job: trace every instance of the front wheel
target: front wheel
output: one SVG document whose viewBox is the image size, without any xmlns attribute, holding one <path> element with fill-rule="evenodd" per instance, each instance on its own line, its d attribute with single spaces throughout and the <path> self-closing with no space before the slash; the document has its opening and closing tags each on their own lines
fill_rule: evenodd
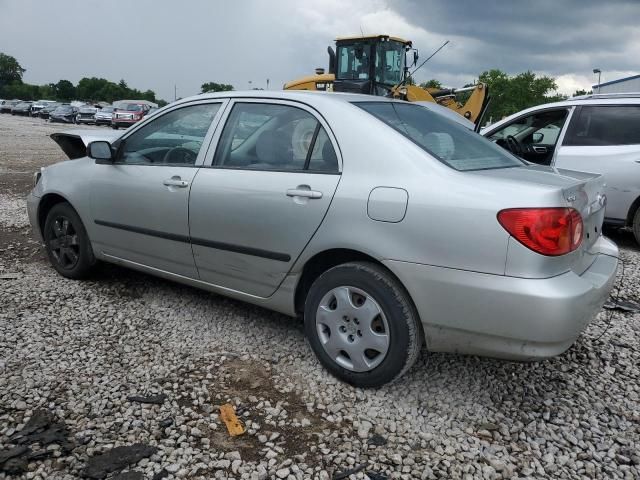
<svg viewBox="0 0 640 480">
<path fill-rule="evenodd" d="M 416 362 L 422 343 L 422 332 L 417 312 L 405 290 L 387 270 L 373 263 L 355 262 L 337 266 L 322 274 L 311 286 L 305 302 L 305 332 L 311 346 L 323 366 L 339 379 L 358 387 L 377 387 L 401 377 Z"/>
<path fill-rule="evenodd" d="M 637 243 L 640 244 L 640 207 L 638 207 L 634 215 L 632 229 L 633 227 L 633 232 Z"/>
<path fill-rule="evenodd" d="M 52 265 L 58 273 L 67 278 L 80 279 L 87 276 L 95 263 L 95 259 L 88 236 L 80 218 L 73 208 L 67 203 L 60 203 L 53 206 L 47 215 L 43 233 L 47 255 Z"/>
</svg>

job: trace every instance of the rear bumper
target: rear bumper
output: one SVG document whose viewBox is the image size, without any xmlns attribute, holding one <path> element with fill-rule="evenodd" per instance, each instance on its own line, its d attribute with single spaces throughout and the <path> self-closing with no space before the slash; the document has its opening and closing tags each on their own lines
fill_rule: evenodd
<svg viewBox="0 0 640 480">
<path fill-rule="evenodd" d="M 93 118 L 80 118 L 80 117 L 76 119 L 77 124 L 78 123 L 84 123 L 88 124 L 91 123 L 95 123 L 95 119 Z"/>
<path fill-rule="evenodd" d="M 599 251 L 590 267 L 581 275 L 571 272 L 545 279 L 528 279 L 487 274 L 395 261 L 384 262 L 400 279 L 408 289 L 422 320 L 429 350 L 473 354 L 519 360 L 534 360 L 558 355 L 570 347 L 579 335 L 593 319 L 607 299 L 615 281 L 618 259 L 618 248 L 609 240 L 602 236 L 595 245 Z"/>
</svg>

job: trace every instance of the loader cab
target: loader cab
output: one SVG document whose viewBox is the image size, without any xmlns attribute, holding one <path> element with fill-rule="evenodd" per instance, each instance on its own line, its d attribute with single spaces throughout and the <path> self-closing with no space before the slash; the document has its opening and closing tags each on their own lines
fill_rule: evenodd
<svg viewBox="0 0 640 480">
<path fill-rule="evenodd" d="M 333 87 L 334 91 L 377 95 L 382 96 L 389 94 L 391 88 L 404 80 L 408 72 L 407 63 L 407 53 L 412 50 L 411 42 L 395 37 L 379 35 L 380 36 L 340 38 L 336 40 L 336 56 L 331 55 L 331 61 L 336 63 L 330 66 L 330 71 L 336 72 Z M 414 64 L 417 60 L 417 52 L 411 57 Z"/>
</svg>

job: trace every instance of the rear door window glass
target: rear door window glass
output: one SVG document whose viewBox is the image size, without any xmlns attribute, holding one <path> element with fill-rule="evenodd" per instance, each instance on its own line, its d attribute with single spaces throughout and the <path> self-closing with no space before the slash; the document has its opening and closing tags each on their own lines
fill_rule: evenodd
<svg viewBox="0 0 640 480">
<path fill-rule="evenodd" d="M 316 118 L 305 110 L 287 105 L 254 103 L 236 103 L 233 108 L 224 128 L 216 153 L 215 166 L 230 168 L 269 170 L 311 170 L 321 172 L 337 172 L 337 157 L 326 133 Z"/>
<path fill-rule="evenodd" d="M 411 140 L 437 159 L 456 170 L 465 171 L 523 166 L 524 162 L 478 134 L 470 131 L 463 126 L 436 113 L 418 105 L 405 104 L 398 102 L 356 102 L 354 104 L 373 115 Z"/>
<path fill-rule="evenodd" d="M 601 146 L 624 145 L 640 145 L 640 105 L 601 105 L 599 106 L 582 106 L 572 120 L 563 144 L 569 146 Z"/>
</svg>

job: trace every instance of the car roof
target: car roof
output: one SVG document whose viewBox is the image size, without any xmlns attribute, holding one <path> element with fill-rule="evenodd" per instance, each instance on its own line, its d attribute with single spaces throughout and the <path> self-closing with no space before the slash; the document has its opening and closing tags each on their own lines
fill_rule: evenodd
<svg viewBox="0 0 640 480">
<path fill-rule="evenodd" d="M 497 127 L 501 126 L 521 116 L 538 111 L 552 108 L 569 107 L 584 105 L 618 105 L 622 104 L 633 105 L 640 105 L 640 94 L 593 94 L 569 98 L 567 100 L 542 104 L 519 111 L 502 119 L 482 129 L 481 133 L 486 133 L 492 131 Z"/>
<path fill-rule="evenodd" d="M 389 98 L 369 95 L 338 92 L 330 92 L 299 90 L 276 90 L 272 91 L 260 90 L 249 90 L 247 91 L 230 91 L 224 92 L 206 93 L 182 99 L 171 104 L 174 105 L 203 99 L 232 98 L 239 98 L 285 100 L 297 101 L 313 105 L 333 103 L 370 102 L 406 102 Z"/>
</svg>

